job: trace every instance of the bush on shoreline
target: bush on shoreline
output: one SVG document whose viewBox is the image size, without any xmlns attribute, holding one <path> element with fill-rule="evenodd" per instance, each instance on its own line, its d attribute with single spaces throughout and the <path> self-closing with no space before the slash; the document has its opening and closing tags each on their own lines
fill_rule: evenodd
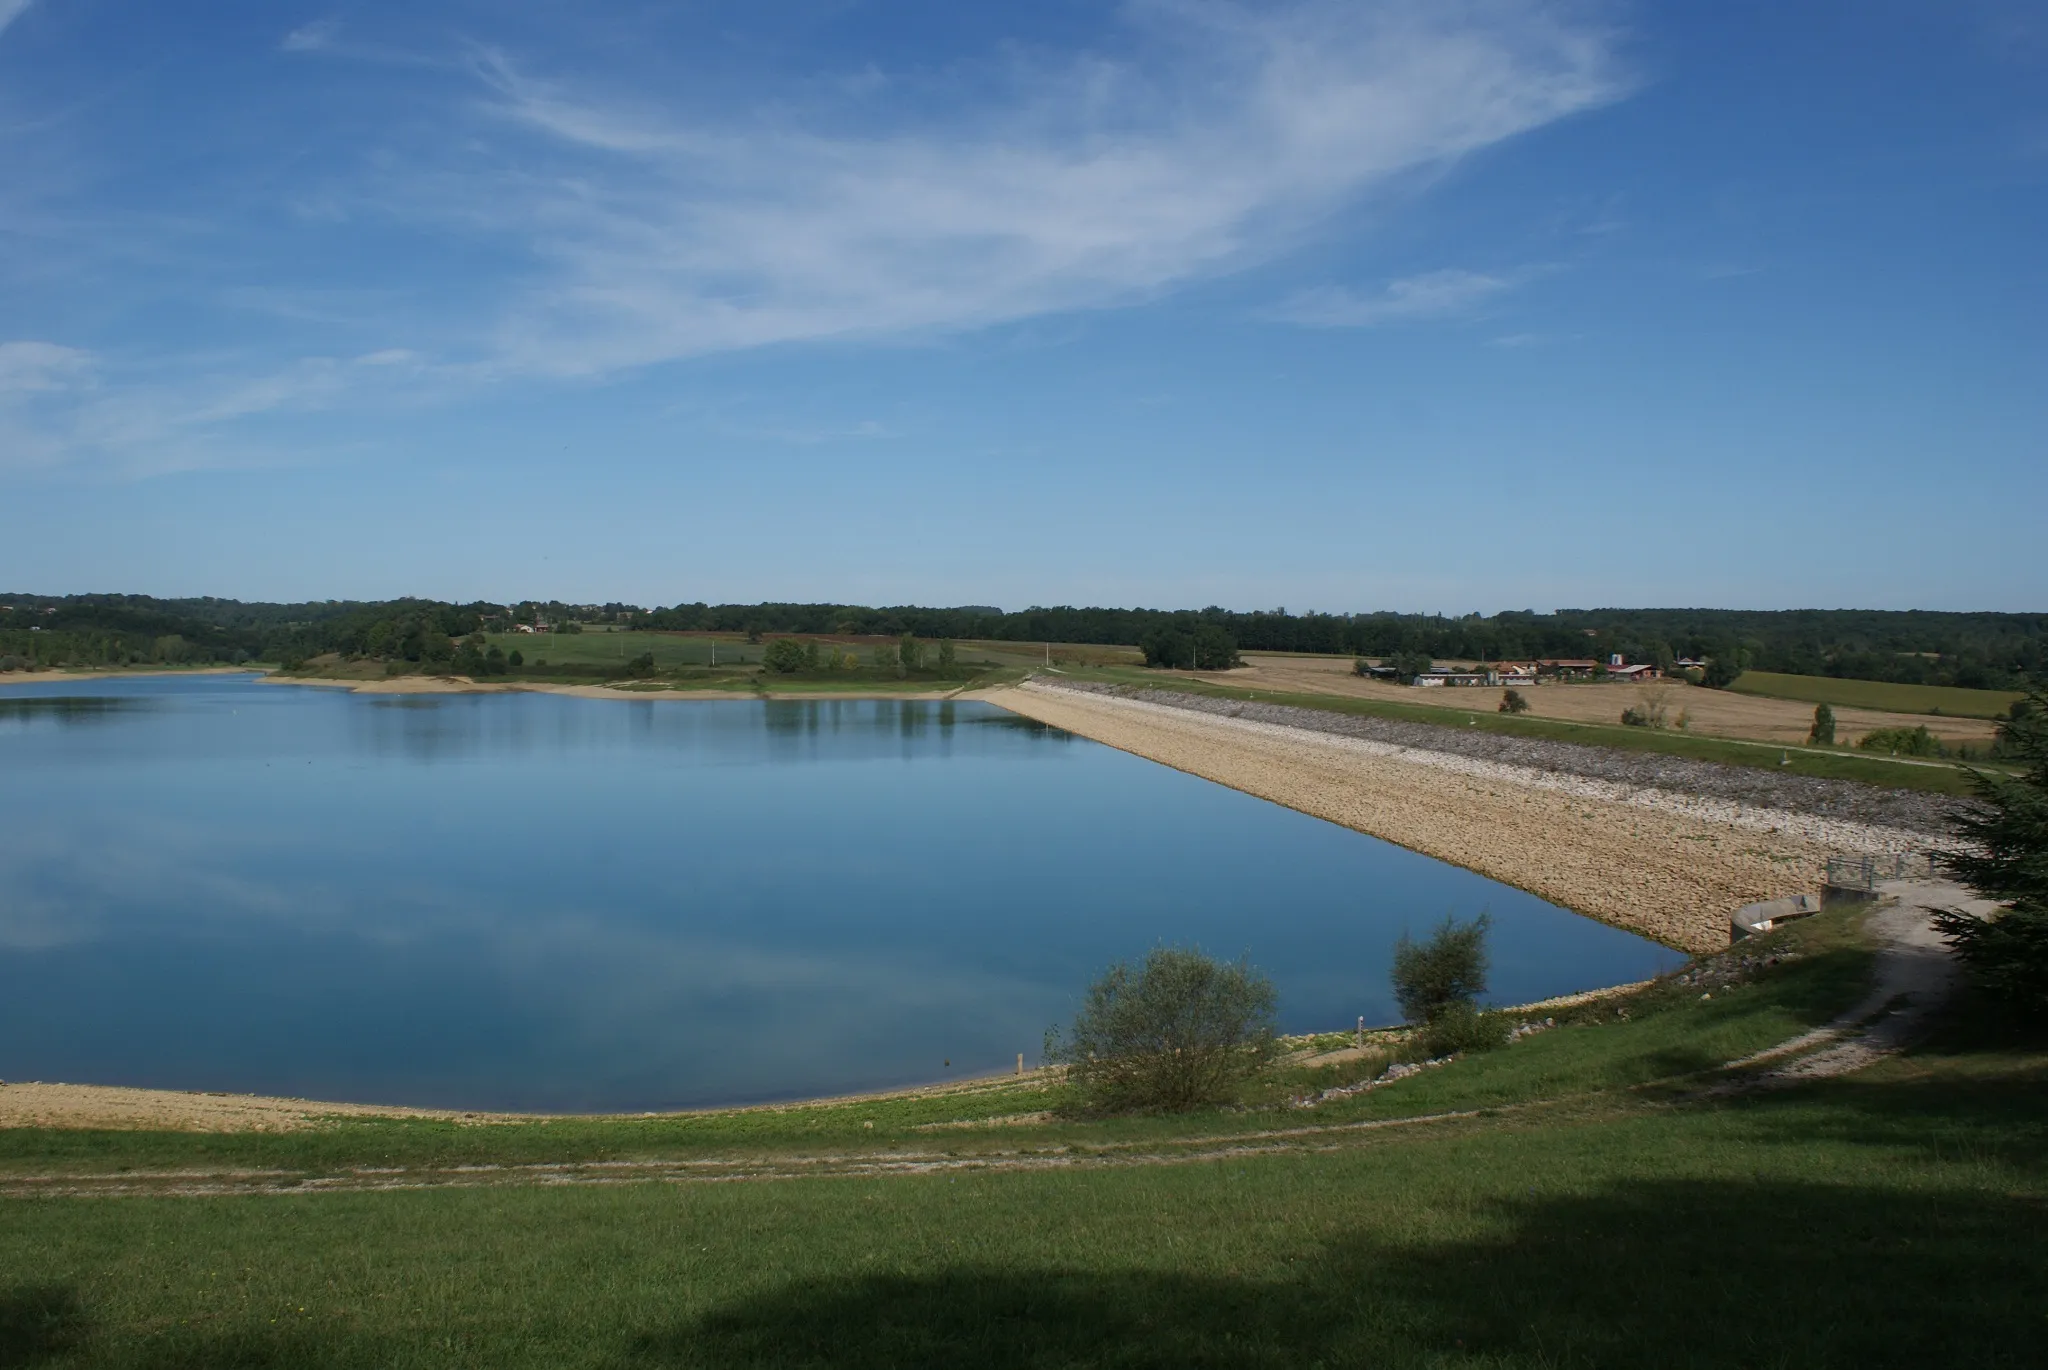
<svg viewBox="0 0 2048 1370">
<path fill-rule="evenodd" d="M 1244 1084 L 1266 1067 L 1276 1055 L 1275 1014 L 1278 996 L 1270 979 L 1243 962 L 1221 962 L 1194 948 L 1162 946 L 1151 951 L 1139 966 L 1116 962 L 1090 987 L 1069 1031 L 1049 1030 L 1044 1053 L 1048 1063 L 1065 1065 L 1075 1111 L 1088 1114 L 1183 1111 L 1233 1101 Z"/>
</svg>

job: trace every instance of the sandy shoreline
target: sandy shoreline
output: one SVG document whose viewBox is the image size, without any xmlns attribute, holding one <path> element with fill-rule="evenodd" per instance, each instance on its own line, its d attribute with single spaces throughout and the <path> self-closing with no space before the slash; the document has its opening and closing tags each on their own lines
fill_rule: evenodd
<svg viewBox="0 0 2048 1370">
<path fill-rule="evenodd" d="M 418 1119 L 471 1125 L 669 1118 L 801 1110 L 860 1102 L 976 1093 L 995 1085 L 1036 1078 L 1036 1067 L 1020 1077 L 1009 1071 L 932 1084 L 774 1102 L 637 1112 L 584 1114 L 495 1112 L 309 1100 L 290 1097 L 49 1082 L 0 1083 L 0 1128 L 110 1129 L 219 1132 L 290 1131 L 358 1119 Z"/>
<path fill-rule="evenodd" d="M 94 680 L 128 678 L 152 678 L 260 674 L 260 668 L 245 666 L 213 666 L 200 668 L 173 668 L 157 670 L 85 670 L 53 669 L 37 671 L 11 671 L 0 674 L 0 687 L 70 680 Z"/>
<path fill-rule="evenodd" d="M 1746 903 L 1819 888 L 1830 845 L 1824 831 L 1786 816 L 1716 811 L 1715 806 L 1634 803 L 1569 787 L 1523 783 L 1504 767 L 1451 766 L 1304 730 L 1274 727 L 1039 685 L 992 691 L 986 698 L 1013 712 L 1403 846 L 1536 894 L 1553 903 L 1688 951 L 1714 951 L 1729 945 L 1729 914 Z"/>
<path fill-rule="evenodd" d="M 886 691 L 882 690 L 817 692 L 760 690 L 683 690 L 626 688 L 612 685 L 522 681 L 480 682 L 460 676 L 405 676 L 365 680 L 350 680 L 288 677 L 265 674 L 261 684 L 339 689 L 353 693 L 383 695 L 538 693 L 596 699 L 659 701 L 773 700 L 778 701 L 827 700 L 937 700 L 964 697 L 964 690 Z"/>
<path fill-rule="evenodd" d="M 691 700 L 898 700 L 925 701 L 976 697 L 967 689 L 787 691 L 752 689 L 724 690 L 710 689 L 688 690 L 626 688 L 612 685 L 529 681 L 477 681 L 461 676 L 405 676 L 358 680 L 285 676 L 256 667 L 211 667 L 180 670 L 140 671 L 135 670 L 10 672 L 0 676 L 0 686 L 65 681 L 233 675 L 256 675 L 258 683 L 344 690 L 353 693 L 387 695 L 541 693 L 593 699 L 686 701 Z"/>
</svg>

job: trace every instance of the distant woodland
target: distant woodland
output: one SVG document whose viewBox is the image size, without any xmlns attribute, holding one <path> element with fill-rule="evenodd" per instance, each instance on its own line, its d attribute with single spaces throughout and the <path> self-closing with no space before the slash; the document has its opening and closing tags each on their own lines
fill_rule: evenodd
<svg viewBox="0 0 2048 1370">
<path fill-rule="evenodd" d="M 2048 679 L 2048 614 L 1859 610 L 1584 609 L 1454 617 L 1386 612 L 1351 614 L 1052 607 L 1006 612 L 983 606 L 944 608 L 772 603 L 654 607 L 549 602 L 452 604 L 420 599 L 284 604 L 103 594 L 62 596 L 18 594 L 0 599 L 0 669 L 54 665 L 200 664 L 295 661 L 330 652 L 431 664 L 452 661 L 463 636 L 537 621 L 649 631 L 914 636 L 924 638 L 1133 645 L 1168 632 L 1217 639 L 1217 629 L 1240 651 L 1292 651 L 1387 657 L 1400 652 L 1475 661 L 1620 655 L 1631 661 L 1716 660 L 1727 668 L 1980 688 L 2017 688 Z"/>
</svg>

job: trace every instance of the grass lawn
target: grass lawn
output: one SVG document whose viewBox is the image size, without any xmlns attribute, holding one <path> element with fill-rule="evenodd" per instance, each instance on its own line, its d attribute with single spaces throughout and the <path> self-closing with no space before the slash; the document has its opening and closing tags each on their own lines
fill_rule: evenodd
<svg viewBox="0 0 2048 1370">
<path fill-rule="evenodd" d="M 1729 687 L 1732 691 L 1759 696 L 1892 712 L 1990 719 L 2004 718 L 2013 702 L 2026 696 L 2021 692 L 1881 682 L 1753 671 L 1746 671 Z"/>
<path fill-rule="evenodd" d="M 1808 748 L 1701 736 L 1679 731 L 1624 727 L 1369 698 L 1245 689 L 1161 675 L 1142 669 L 1103 668 L 1068 672 L 1074 678 L 1237 699 L 1246 699 L 1362 716 L 1390 718 L 1619 749 L 1653 752 L 1724 764 L 1776 770 L 1792 774 L 1852 780 L 1873 785 L 1954 794 L 1973 793 L 1967 768 L 1940 762 L 1913 763 L 1840 749 Z"/>
<path fill-rule="evenodd" d="M 1036 1081 L 961 1094 L 716 1115 L 475 1127 L 390 1123 L 278 1136 L 0 1132 L 0 1188 L 63 1171 L 128 1172 L 145 1192 L 164 1171 L 271 1169 L 262 1194 L 0 1199 L 0 1366 L 1109 1366 L 2036 1365 L 2048 1299 L 2048 1051 L 1988 1050 L 1959 1029 L 1916 1054 L 1834 1082 L 1742 1095 L 1705 1095 L 1699 1071 L 1822 1019 L 1860 991 L 1867 962 L 1853 917 L 1828 914 L 1743 947 L 1801 954 L 1705 1001 L 1676 985 L 1581 1010 L 1569 1025 L 1333 1105 L 1112 1122 L 971 1123 L 1047 1102 Z M 612 1162 L 554 1177 L 452 1168 L 575 1156 Z M 633 1157 L 674 1160 L 666 1182 L 634 1182 Z M 1298 1068 L 1275 1088 L 1316 1083 Z"/>
</svg>

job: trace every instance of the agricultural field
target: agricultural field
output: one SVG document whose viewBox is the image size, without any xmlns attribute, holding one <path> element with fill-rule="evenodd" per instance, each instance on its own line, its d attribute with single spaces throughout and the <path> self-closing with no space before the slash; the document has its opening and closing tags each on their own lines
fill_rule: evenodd
<svg viewBox="0 0 2048 1370">
<path fill-rule="evenodd" d="M 1673 726 L 1683 714 L 1690 733 L 1781 745 L 1804 744 L 1813 720 L 1812 703 L 1707 689 L 1674 679 L 1640 685 L 1609 683 L 1547 684 L 1522 689 L 1533 717 L 1596 724 L 1617 724 L 1624 709 L 1660 705 Z M 1226 673 L 1204 673 L 1200 678 L 1241 688 L 1325 694 L 1488 713 L 1497 711 L 1502 692 L 1493 688 L 1445 687 L 1430 690 L 1355 676 L 1350 658 L 1247 655 L 1244 666 Z M 1988 748 L 1996 727 L 1987 717 L 1939 717 L 1845 707 L 1836 709 L 1838 742 L 1852 746 L 1861 735 L 1877 728 L 1925 726 L 1948 747 Z"/>
<path fill-rule="evenodd" d="M 1982 719 L 2004 718 L 2013 702 L 2026 697 L 2019 691 L 1982 690 L 1746 671 L 1728 688 L 1733 692 L 1770 698 L 1828 704 L 1837 708 L 1887 711 L 1896 714 Z"/>
<path fill-rule="evenodd" d="M 1709 996 L 1679 981 L 1554 1012 L 1558 1027 L 1373 1090 L 1301 1108 L 1288 1099 L 1374 1075 L 1399 1048 L 1390 1037 L 1285 1064 L 1249 1109 L 1093 1122 L 1048 1114 L 1057 1097 L 1041 1077 L 904 1096 L 690 1116 L 510 1121 L 351 1120 L 277 1134 L 0 1127 L 0 1362 L 45 1366 L 482 1366 L 1305 1365 L 2030 1364 L 2040 1338 L 2048 1050 L 1983 1046 L 1966 1012 L 1916 1052 L 1844 1077 L 1754 1091 L 1722 1063 L 1820 1024 L 1863 993 L 1871 960 L 1856 915 L 1834 912 L 1748 943 Z"/>
</svg>

